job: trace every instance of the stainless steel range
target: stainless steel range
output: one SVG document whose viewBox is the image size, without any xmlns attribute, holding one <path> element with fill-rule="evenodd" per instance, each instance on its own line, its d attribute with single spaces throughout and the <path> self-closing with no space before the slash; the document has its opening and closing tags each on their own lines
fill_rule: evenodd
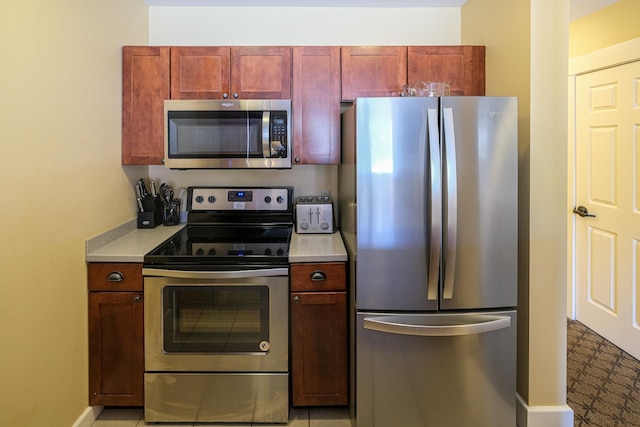
<svg viewBox="0 0 640 427">
<path fill-rule="evenodd" d="M 189 187 L 187 204 L 188 220 L 185 228 L 146 256 L 144 268 L 145 310 L 145 421 L 150 422 L 219 422 L 286 423 L 288 419 L 288 250 L 293 223 L 292 188 L 245 188 Z"/>
</svg>

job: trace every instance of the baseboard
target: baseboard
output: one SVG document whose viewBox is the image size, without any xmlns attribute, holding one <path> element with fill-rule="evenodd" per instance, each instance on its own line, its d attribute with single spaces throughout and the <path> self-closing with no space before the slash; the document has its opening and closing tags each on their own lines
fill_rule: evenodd
<svg viewBox="0 0 640 427">
<path fill-rule="evenodd" d="M 92 425 L 104 408 L 103 406 L 93 406 L 85 408 L 85 410 L 72 426 L 73 427 L 89 427 Z"/>
<path fill-rule="evenodd" d="M 558 406 L 528 406 L 518 394 L 517 396 L 516 419 L 518 427 L 573 427 L 574 423 L 574 416 L 573 411 L 568 405 Z"/>
</svg>

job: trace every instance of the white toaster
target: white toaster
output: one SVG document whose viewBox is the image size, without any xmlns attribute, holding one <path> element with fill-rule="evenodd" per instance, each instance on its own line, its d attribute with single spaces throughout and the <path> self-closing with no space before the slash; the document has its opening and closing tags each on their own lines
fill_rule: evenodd
<svg viewBox="0 0 640 427">
<path fill-rule="evenodd" d="M 301 196 L 296 199 L 295 213 L 296 217 L 296 232 L 300 234 L 321 233 L 334 233 L 333 212 L 333 205 L 331 197 L 327 196 Z"/>
</svg>

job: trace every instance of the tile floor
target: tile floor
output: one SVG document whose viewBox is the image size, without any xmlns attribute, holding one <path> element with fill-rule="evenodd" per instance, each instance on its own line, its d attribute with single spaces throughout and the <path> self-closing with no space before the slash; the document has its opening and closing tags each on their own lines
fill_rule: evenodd
<svg viewBox="0 0 640 427">
<path fill-rule="evenodd" d="M 91 427 L 142 427 L 146 426 L 167 427 L 204 427 L 208 426 L 215 427 L 250 427 L 250 424 L 199 423 L 146 423 L 143 419 L 143 408 L 105 408 Z M 293 408 L 290 411 L 288 427 L 351 427 L 349 416 L 348 408 L 341 408 Z M 252 426 L 268 427 L 272 425 L 260 424 L 255 424 Z M 275 424 L 274 426 L 282 427 L 284 424 Z"/>
</svg>

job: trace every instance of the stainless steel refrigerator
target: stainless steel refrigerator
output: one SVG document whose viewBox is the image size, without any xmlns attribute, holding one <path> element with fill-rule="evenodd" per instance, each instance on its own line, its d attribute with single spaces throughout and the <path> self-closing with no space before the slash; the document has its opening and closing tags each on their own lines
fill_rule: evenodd
<svg viewBox="0 0 640 427">
<path fill-rule="evenodd" d="M 339 188 L 341 229 L 350 256 L 352 332 L 352 376 L 351 409 L 354 426 L 363 427 L 456 427 L 477 426 L 490 427 L 515 426 L 516 379 L 517 229 L 517 99 L 508 97 L 397 97 L 389 98 L 360 98 L 342 114 L 342 159 Z"/>
</svg>

